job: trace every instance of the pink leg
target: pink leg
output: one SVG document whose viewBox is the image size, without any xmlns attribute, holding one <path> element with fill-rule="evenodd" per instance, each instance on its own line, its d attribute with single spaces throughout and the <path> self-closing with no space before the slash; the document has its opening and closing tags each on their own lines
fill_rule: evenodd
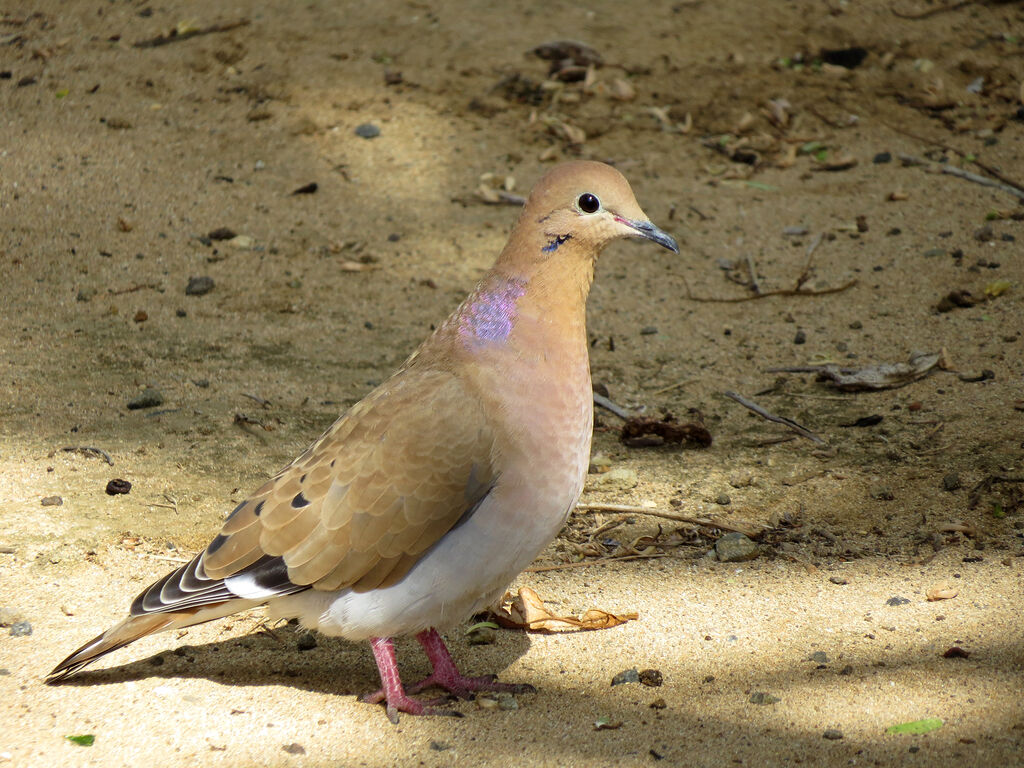
<svg viewBox="0 0 1024 768">
<path fill-rule="evenodd" d="M 528 684 L 513 684 L 496 682 L 495 676 L 465 677 L 459 672 L 443 639 L 436 629 L 431 628 L 415 635 L 424 649 L 432 667 L 432 673 L 425 679 L 409 688 L 409 693 L 417 693 L 432 686 L 443 688 L 459 698 L 472 699 L 475 692 L 482 691 L 494 692 L 527 693 L 535 692 L 535 688 Z"/>
<path fill-rule="evenodd" d="M 387 717 L 396 725 L 399 721 L 399 711 L 415 715 L 443 715 L 462 716 L 457 712 L 425 707 L 423 703 L 409 697 L 403 687 L 400 678 L 393 644 L 390 638 L 371 638 L 370 643 L 380 675 L 383 687 L 380 691 L 361 697 L 362 701 L 372 703 L 386 702 Z"/>
</svg>

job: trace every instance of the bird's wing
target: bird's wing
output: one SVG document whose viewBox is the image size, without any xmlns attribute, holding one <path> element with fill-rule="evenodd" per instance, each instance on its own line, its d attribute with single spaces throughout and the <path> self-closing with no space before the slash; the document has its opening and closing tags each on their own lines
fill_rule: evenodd
<svg viewBox="0 0 1024 768">
<path fill-rule="evenodd" d="M 397 583 L 426 551 L 477 507 L 493 486 L 497 477 L 493 464 L 494 435 L 479 404 L 452 373 L 414 369 L 400 372 L 341 417 L 314 445 L 233 511 L 217 536 L 194 560 L 151 586 L 134 600 L 132 616 L 185 610 L 236 599 L 261 600 L 306 589 L 333 590 L 350 587 L 360 592 Z"/>
</svg>

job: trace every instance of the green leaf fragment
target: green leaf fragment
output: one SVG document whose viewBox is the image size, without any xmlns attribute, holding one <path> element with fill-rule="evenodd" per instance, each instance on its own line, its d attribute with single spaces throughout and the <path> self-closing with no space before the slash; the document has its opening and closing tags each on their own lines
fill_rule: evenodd
<svg viewBox="0 0 1024 768">
<path fill-rule="evenodd" d="M 64 88 L 56 91 L 55 96 L 56 98 L 61 99 L 65 97 L 69 94 L 69 89 Z"/>
<path fill-rule="evenodd" d="M 87 747 L 92 746 L 95 740 L 95 736 L 92 734 L 85 734 L 81 735 L 70 735 L 65 737 L 67 740 L 80 746 Z"/>
<path fill-rule="evenodd" d="M 747 187 L 763 191 L 771 192 L 778 191 L 778 187 L 773 186 L 765 183 L 747 180 L 745 183 Z"/>
<path fill-rule="evenodd" d="M 825 145 L 819 141 L 811 141 L 802 145 L 798 150 L 800 154 L 812 154 L 824 149 Z"/>
<path fill-rule="evenodd" d="M 941 718 L 927 718 L 921 720 L 913 721 L 894 725 L 886 729 L 887 734 L 925 734 L 943 727 L 944 722 Z"/>
<path fill-rule="evenodd" d="M 827 158 L 828 153 L 828 149 L 821 149 L 815 153 L 814 158 L 819 162 L 825 162 Z"/>
<path fill-rule="evenodd" d="M 488 621 L 481 621 L 472 625 L 465 630 L 465 634 L 469 634 L 479 629 L 483 629 L 484 628 L 496 630 L 500 628 L 498 624 Z"/>
</svg>

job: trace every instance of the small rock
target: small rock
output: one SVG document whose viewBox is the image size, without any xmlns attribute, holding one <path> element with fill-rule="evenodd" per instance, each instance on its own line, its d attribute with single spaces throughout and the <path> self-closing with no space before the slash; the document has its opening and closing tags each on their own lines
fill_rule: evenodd
<svg viewBox="0 0 1024 768">
<path fill-rule="evenodd" d="M 636 667 L 623 671 L 614 676 L 611 682 L 611 686 L 616 686 L 629 683 L 636 683 L 641 681 Z"/>
<path fill-rule="evenodd" d="M 794 237 L 807 235 L 809 231 L 807 227 L 803 226 L 788 226 L 783 229 L 783 235 Z"/>
<path fill-rule="evenodd" d="M 591 474 L 602 474 L 608 472 L 611 468 L 613 463 L 610 457 L 601 453 L 599 453 L 592 456 L 590 460 L 588 471 Z"/>
<path fill-rule="evenodd" d="M 891 606 L 899 606 L 911 603 L 909 599 L 898 596 L 893 596 L 886 601 L 886 605 Z"/>
<path fill-rule="evenodd" d="M 832 584 L 839 585 L 846 585 L 850 582 L 846 578 L 838 576 L 833 576 L 828 579 Z"/>
<path fill-rule="evenodd" d="M 76 296 L 76 301 L 81 302 L 89 302 L 95 295 L 95 290 L 91 289 L 80 289 Z"/>
<path fill-rule="evenodd" d="M 804 330 L 801 329 L 796 332 L 793 341 L 794 344 L 801 345 L 806 343 L 806 334 Z"/>
<path fill-rule="evenodd" d="M 837 673 L 840 675 L 847 676 L 852 675 L 854 670 L 852 665 L 846 665 Z"/>
<path fill-rule="evenodd" d="M 282 750 L 289 754 L 297 755 L 301 755 L 306 754 L 305 748 L 301 745 L 297 743 L 292 743 L 282 746 Z"/>
<path fill-rule="evenodd" d="M 360 137 L 366 139 L 372 139 L 378 137 L 381 132 L 379 127 L 371 123 L 364 123 L 356 127 L 355 134 Z"/>
<path fill-rule="evenodd" d="M 311 650 L 317 647 L 317 641 L 315 635 L 311 632 L 305 632 L 299 636 L 297 643 L 297 647 L 299 651 L 306 651 Z"/>
<path fill-rule="evenodd" d="M 226 240 L 230 240 L 236 237 L 238 233 L 227 227 L 220 227 L 210 231 L 207 235 L 208 239 L 215 241 Z"/>
<path fill-rule="evenodd" d="M 985 242 L 992 241 L 995 237 L 993 228 L 989 223 L 974 232 L 974 239 L 980 242 Z"/>
<path fill-rule="evenodd" d="M 597 490 L 605 492 L 618 492 L 632 489 L 638 485 L 639 481 L 638 473 L 634 469 L 618 467 L 601 474 L 589 475 L 586 483 L 588 490 Z"/>
<path fill-rule="evenodd" d="M 245 235 L 238 235 L 227 242 L 227 245 L 239 250 L 247 250 L 253 248 L 254 240 L 251 236 Z"/>
<path fill-rule="evenodd" d="M 468 644 L 472 646 L 488 645 L 496 643 L 497 633 L 493 627 L 483 626 L 478 626 L 467 633 L 466 637 Z"/>
<path fill-rule="evenodd" d="M 451 748 L 449 743 L 435 740 L 431 740 L 429 746 L 431 750 L 436 751 L 445 751 Z"/>
<path fill-rule="evenodd" d="M 663 683 L 663 675 L 659 670 L 653 669 L 645 669 L 638 672 L 639 681 L 641 684 L 650 687 L 660 687 Z"/>
<path fill-rule="evenodd" d="M 892 161 L 892 156 L 890 152 L 881 152 L 876 154 L 873 158 L 873 163 L 878 164 L 883 164 L 888 163 Z"/>
<path fill-rule="evenodd" d="M 186 295 L 200 296 L 208 293 L 213 290 L 215 284 L 213 279 L 207 276 L 192 276 L 189 279 L 185 292 Z"/>
<path fill-rule="evenodd" d="M 43 497 L 40 502 L 42 506 L 60 506 L 64 503 L 62 497 L 58 495 Z"/>
<path fill-rule="evenodd" d="M 150 408 L 162 405 L 164 402 L 164 398 L 161 392 L 154 388 L 146 388 L 138 395 L 127 403 L 128 410 L 134 410 Z"/>
<path fill-rule="evenodd" d="M 182 308 L 178 308 L 175 312 L 176 317 L 181 318 L 187 317 L 187 311 Z"/>
<path fill-rule="evenodd" d="M 23 620 L 12 624 L 8 634 L 13 637 L 20 637 L 32 635 L 32 627 L 29 621 Z"/>
<path fill-rule="evenodd" d="M 961 488 L 961 481 L 959 475 L 954 472 L 945 475 L 942 482 L 944 490 L 948 492 L 956 491 Z"/>
<path fill-rule="evenodd" d="M 739 562 L 752 560 L 758 557 L 760 552 L 756 543 L 741 533 L 733 532 L 724 535 L 718 539 L 715 545 L 715 552 L 719 561 L 724 562 Z"/>
<path fill-rule="evenodd" d="M 808 660 L 814 662 L 818 664 L 826 664 L 830 663 L 830 659 L 824 651 L 814 651 L 810 656 Z"/>
<path fill-rule="evenodd" d="M 843 734 L 840 730 L 836 729 L 828 729 L 823 732 L 823 738 L 830 740 L 839 740 L 843 738 Z"/>
<path fill-rule="evenodd" d="M 132 484 L 128 481 L 123 479 L 116 478 L 109 481 L 104 491 L 110 496 L 128 494 L 132 488 Z"/>
<path fill-rule="evenodd" d="M 780 702 L 780 698 L 766 692 L 753 692 L 749 698 L 749 702 L 756 705 L 771 705 Z"/>
<path fill-rule="evenodd" d="M 863 328 L 862 321 L 856 320 L 851 322 L 848 326 L 851 329 L 855 330 L 859 330 Z"/>
<path fill-rule="evenodd" d="M 731 499 L 728 493 L 722 492 L 716 496 L 715 503 L 719 505 L 724 506 L 731 504 Z"/>
<path fill-rule="evenodd" d="M 145 322 L 148 318 L 148 313 L 140 309 L 134 314 L 133 321 L 136 323 L 140 323 Z"/>
<path fill-rule="evenodd" d="M 640 335 L 654 335 L 658 333 L 658 328 L 655 326 L 644 326 L 640 331 Z"/>
<path fill-rule="evenodd" d="M 660 710 L 667 708 L 667 704 L 664 698 L 658 698 L 650 703 L 649 708 L 653 709 Z"/>
<path fill-rule="evenodd" d="M 878 500 L 893 500 L 895 497 L 893 491 L 888 486 L 882 485 L 874 487 L 870 492 L 871 498 Z"/>
</svg>

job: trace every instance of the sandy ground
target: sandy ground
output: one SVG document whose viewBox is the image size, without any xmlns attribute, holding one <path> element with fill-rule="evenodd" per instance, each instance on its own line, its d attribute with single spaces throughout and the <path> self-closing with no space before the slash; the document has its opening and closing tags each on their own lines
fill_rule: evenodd
<svg viewBox="0 0 1024 768">
<path fill-rule="evenodd" d="M 1024 13 L 1019 3 L 806 2 L 754 3 L 536 4 L 522 11 L 487 3 L 260 4 L 40 2 L 0 10 L 0 698 L 0 760 L 17 766 L 554 765 L 1024 765 L 1022 532 L 1024 224 L 1015 195 L 936 171 L 936 162 L 1018 185 L 1024 178 Z M 679 237 L 683 255 L 627 242 L 604 254 L 589 307 L 593 375 L 620 405 L 654 416 L 702 417 L 715 441 L 708 450 L 623 446 L 617 417 L 600 411 L 593 449 L 634 480 L 586 491 L 584 501 L 638 505 L 766 527 L 756 561 L 724 564 L 706 556 L 718 534 L 638 514 L 598 533 L 618 516 L 579 512 L 538 566 L 612 557 L 632 546 L 659 557 L 522 574 L 556 612 L 637 611 L 640 619 L 606 631 L 550 635 L 499 631 L 494 645 L 470 645 L 460 631 L 448 638 L 465 670 L 536 685 L 513 712 L 459 703 L 464 719 L 404 717 L 397 727 L 353 695 L 377 686 L 370 649 L 323 638 L 305 651 L 293 626 L 261 632 L 258 612 L 139 642 L 60 688 L 42 685 L 43 675 L 70 650 L 120 618 L 135 593 L 206 543 L 227 511 L 393 369 L 462 298 L 502 246 L 516 209 L 483 203 L 478 187 L 511 177 L 523 194 L 551 162 L 579 156 L 616 162 L 652 219 Z M 945 350 L 945 368 L 898 389 L 845 394 L 806 374 L 775 374 L 766 369 L 829 362 L 857 368 Z M 554 83 L 532 47 L 563 38 L 584 40 L 604 58 L 584 82 Z M 732 389 L 822 435 L 824 447 L 758 418 L 721 394 Z M 887 735 L 889 725 L 940 717 L 945 725 L 926 735 Z M 661 671 L 661 687 L 609 682 L 631 667 Z M 426 669 L 415 643 L 401 641 L 400 658 L 408 680 Z M 161 406 L 126 408 L 148 386 L 163 393 Z M 951 291 L 969 291 L 972 306 L 936 311 Z M 749 257 L 764 296 L 738 303 L 705 300 L 751 297 Z M 212 292 L 186 295 L 190 277 L 213 278 Z M 128 496 L 103 492 L 114 477 L 134 484 Z M 136 46 L 178 28 L 186 34 L 169 44 Z M 930 603 L 927 591 L 945 585 L 957 596 Z M 85 445 L 109 452 L 113 466 L 96 454 L 60 450 Z M 355 135 L 362 123 L 380 129 L 372 140 Z M 208 240 L 221 227 L 242 239 Z M 93 734 L 89 748 L 64 738 Z M 905 167 L 899 153 L 927 162 Z"/>
</svg>

